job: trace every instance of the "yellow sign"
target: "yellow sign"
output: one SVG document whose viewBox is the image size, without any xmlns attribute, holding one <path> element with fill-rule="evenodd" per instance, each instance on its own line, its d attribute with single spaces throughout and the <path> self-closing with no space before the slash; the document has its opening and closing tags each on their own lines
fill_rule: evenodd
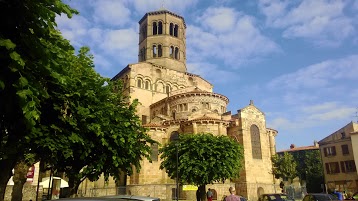
<svg viewBox="0 0 358 201">
<path fill-rule="evenodd" d="M 183 190 L 186 191 L 194 190 L 198 190 L 198 187 L 194 185 L 183 185 Z"/>
</svg>

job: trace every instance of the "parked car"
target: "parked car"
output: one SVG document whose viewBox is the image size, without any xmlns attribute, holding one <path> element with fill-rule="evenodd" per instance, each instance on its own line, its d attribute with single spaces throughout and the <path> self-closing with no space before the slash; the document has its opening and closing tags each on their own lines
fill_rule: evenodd
<svg viewBox="0 0 358 201">
<path fill-rule="evenodd" d="M 260 201 L 294 201 L 294 199 L 288 197 L 287 194 L 284 194 L 275 193 L 271 194 L 264 194 L 260 195 L 259 200 Z"/>
<path fill-rule="evenodd" d="M 310 194 L 306 194 L 302 201 L 324 201 L 337 200 L 337 196 L 336 198 L 334 195 L 323 193 L 308 193 Z"/>
</svg>

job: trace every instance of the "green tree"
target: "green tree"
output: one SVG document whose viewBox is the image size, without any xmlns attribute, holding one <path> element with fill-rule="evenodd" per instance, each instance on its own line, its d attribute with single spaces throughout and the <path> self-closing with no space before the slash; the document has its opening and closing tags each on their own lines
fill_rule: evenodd
<svg viewBox="0 0 358 201">
<path fill-rule="evenodd" d="M 94 70 L 93 59 L 88 53 L 88 48 L 84 48 L 76 55 L 73 47 L 61 35 L 56 29 L 55 16 L 65 14 L 69 17 L 77 12 L 58 0 L 6 0 L 0 2 L 0 18 L 5 19 L 0 34 L 0 170 L 0 201 L 4 200 L 4 195 L 7 183 L 12 174 L 12 169 L 26 159 L 27 154 L 34 154 L 34 158 L 54 166 L 55 171 L 65 171 L 69 178 L 74 191 L 85 174 L 78 178 L 73 176 L 82 169 L 94 180 L 103 172 L 106 176 L 116 176 L 120 170 L 130 175 L 132 165 L 139 169 L 140 159 L 149 155 L 149 145 L 152 141 L 141 126 L 138 118 L 135 114 L 136 103 L 127 103 L 121 93 L 113 93 L 114 88 L 118 89 L 119 85 L 99 76 Z M 19 174 L 19 184 L 23 183 Z"/>
<path fill-rule="evenodd" d="M 161 169 L 165 169 L 171 179 L 175 179 L 177 174 L 177 150 L 178 152 L 179 161 L 178 168 L 179 182 L 182 184 L 189 184 L 199 186 L 199 190 L 202 198 L 205 198 L 205 185 L 216 182 L 223 182 L 227 179 L 238 178 L 242 166 L 243 154 L 243 150 L 242 146 L 227 136 L 213 136 L 212 134 L 204 133 L 199 134 L 181 134 L 178 141 L 172 141 L 160 148 L 161 158 L 163 160 L 160 166 Z"/>
<path fill-rule="evenodd" d="M 68 133 L 68 142 L 65 146 L 64 150 L 71 150 L 70 156 L 60 153 L 53 154 L 51 158 L 47 158 L 47 163 L 52 164 L 56 172 L 64 172 L 69 179 L 69 184 L 72 195 L 76 193 L 79 186 L 82 181 L 87 178 L 93 181 L 98 179 L 101 174 L 104 174 L 105 178 L 112 176 L 116 179 L 120 179 L 120 172 L 131 175 L 133 166 L 138 172 L 140 169 L 140 161 L 144 157 L 150 160 L 150 144 L 155 142 L 146 134 L 146 130 L 142 126 L 138 116 L 135 114 L 137 102 L 129 104 L 124 96 L 120 92 L 121 85 L 117 82 L 112 82 L 106 78 L 102 78 L 93 68 L 92 56 L 89 53 L 89 48 L 81 48 L 77 57 L 72 63 L 73 65 L 69 67 L 65 67 L 72 78 L 67 83 L 68 87 L 59 90 L 54 88 L 49 92 L 51 97 L 48 103 L 54 103 L 55 107 L 60 109 L 56 112 L 62 117 L 60 119 L 62 123 L 61 128 L 57 128 L 58 123 L 56 118 L 47 124 L 47 129 L 52 130 L 50 133 L 57 132 Z M 64 102 L 66 103 L 66 108 L 61 108 Z M 41 139 L 38 139 L 39 144 L 42 144 Z"/>
<path fill-rule="evenodd" d="M 321 184 L 324 184 L 323 165 L 321 159 L 320 151 L 318 150 L 313 150 L 315 151 L 306 152 L 305 155 L 304 162 L 305 166 L 304 170 L 306 175 L 305 176 L 307 192 L 313 193 L 317 193 L 322 192 Z"/>
<path fill-rule="evenodd" d="M 288 178 L 291 183 L 293 180 L 297 175 L 296 168 L 297 164 L 292 155 L 286 152 L 285 152 L 283 156 L 277 154 L 271 157 L 273 158 L 271 158 L 273 165 L 273 173 L 276 179 L 278 179 L 280 178 L 284 180 L 288 180 Z"/>
<path fill-rule="evenodd" d="M 31 134 L 40 133 L 38 127 L 40 116 L 41 103 L 45 101 L 48 97 L 47 88 L 48 80 L 59 81 L 60 77 L 61 67 L 59 63 L 64 57 L 63 52 L 72 51 L 73 47 L 59 35 L 55 28 L 55 15 L 63 13 L 70 17 L 77 11 L 71 9 L 59 0 L 41 0 L 37 1 L 25 0 L 5 0 L 0 2 L 0 19 L 7 19 L 1 24 L 0 39 L 0 98 L 1 102 L 0 107 L 0 170 L 0 201 L 3 200 L 7 183 L 12 174 L 12 170 L 18 162 L 24 160 L 26 153 L 31 152 L 32 140 Z"/>
<path fill-rule="evenodd" d="M 306 180 L 306 186 L 307 192 L 322 192 L 321 186 L 324 182 L 323 171 L 322 167 L 323 167 L 321 160 L 320 151 L 318 150 L 306 150 L 304 151 L 299 151 L 291 152 L 295 161 L 297 165 L 296 169 L 297 175 L 299 178 L 301 182 Z"/>
</svg>

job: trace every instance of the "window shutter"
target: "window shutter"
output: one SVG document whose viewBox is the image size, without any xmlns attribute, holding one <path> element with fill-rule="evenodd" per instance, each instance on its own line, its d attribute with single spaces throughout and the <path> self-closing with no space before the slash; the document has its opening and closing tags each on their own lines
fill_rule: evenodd
<svg viewBox="0 0 358 201">
<path fill-rule="evenodd" d="M 341 167 L 342 173 L 343 173 L 347 172 L 345 170 L 345 162 L 343 161 L 339 162 L 341 163 Z"/>
<path fill-rule="evenodd" d="M 328 163 L 325 163 L 326 171 L 327 174 L 330 174 L 330 170 L 329 165 Z"/>
</svg>

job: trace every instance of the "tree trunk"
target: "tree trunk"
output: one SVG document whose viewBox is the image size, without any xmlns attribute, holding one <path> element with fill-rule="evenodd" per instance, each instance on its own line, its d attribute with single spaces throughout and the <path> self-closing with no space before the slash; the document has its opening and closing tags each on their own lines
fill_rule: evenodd
<svg viewBox="0 0 358 201">
<path fill-rule="evenodd" d="M 11 201 L 22 201 L 23 193 L 22 194 L 23 188 L 23 187 L 27 179 L 27 174 L 29 169 L 29 165 L 24 162 L 25 161 L 21 161 L 15 166 L 14 170 L 14 174 L 13 178 L 14 184 L 13 188 Z"/>
<path fill-rule="evenodd" d="M 199 189 L 201 201 L 203 201 L 207 200 L 206 193 L 206 186 L 204 185 L 200 185 L 198 189 Z"/>
<path fill-rule="evenodd" d="M 5 160 L 7 159 L 0 161 L 0 197 L 0 201 L 4 201 L 5 193 L 7 185 L 8 182 L 12 175 L 12 170 L 15 164 L 15 160 Z"/>
<path fill-rule="evenodd" d="M 70 196 L 71 198 L 76 197 L 77 197 L 77 193 L 80 183 L 79 181 L 74 181 L 74 179 L 69 178 L 69 182 L 68 182 L 70 190 Z"/>
</svg>

